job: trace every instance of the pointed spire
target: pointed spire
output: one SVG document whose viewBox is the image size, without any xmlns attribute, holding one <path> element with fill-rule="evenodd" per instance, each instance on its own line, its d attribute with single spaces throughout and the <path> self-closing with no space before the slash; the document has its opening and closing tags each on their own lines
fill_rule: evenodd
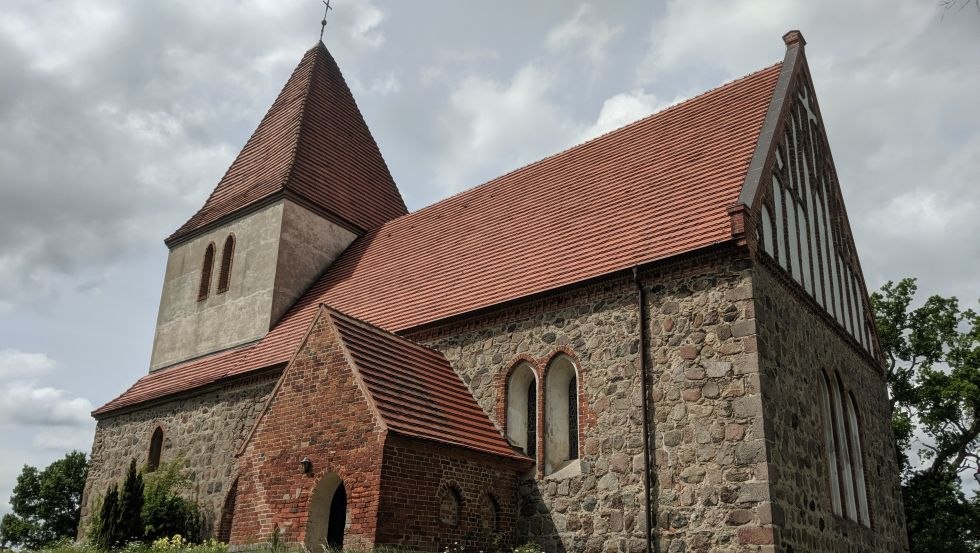
<svg viewBox="0 0 980 553">
<path fill-rule="evenodd" d="M 321 41 L 315 46 L 307 51 L 267 113 L 201 209 L 165 241 L 170 246 L 206 227 L 244 209 L 287 195 L 326 212 L 355 229 L 367 230 L 408 212 L 376 144 L 335 61 Z"/>
</svg>

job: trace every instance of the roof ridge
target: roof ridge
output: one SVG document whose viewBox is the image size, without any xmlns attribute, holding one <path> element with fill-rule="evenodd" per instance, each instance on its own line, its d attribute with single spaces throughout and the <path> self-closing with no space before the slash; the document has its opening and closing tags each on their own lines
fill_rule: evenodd
<svg viewBox="0 0 980 553">
<path fill-rule="evenodd" d="M 428 210 L 492 184 L 505 178 L 557 157 L 580 149 L 593 144 L 608 137 L 644 123 L 650 119 L 676 110 L 717 91 L 733 86 L 752 77 L 781 65 L 783 61 L 780 61 L 737 78 L 722 83 L 713 88 L 674 104 L 636 120 L 581 142 L 572 145 L 559 151 L 520 166 L 467 189 L 455 193 L 412 212 L 391 220 L 379 227 L 379 231 L 392 223 Z"/>
<path fill-rule="evenodd" d="M 438 350 L 418 343 L 367 321 L 353 316 L 325 303 L 320 303 L 320 306 L 324 308 L 331 313 L 360 325 L 380 332 L 393 337 L 402 342 L 435 355 L 440 358 L 445 359 L 445 355 Z"/>
<path fill-rule="evenodd" d="M 316 69 L 321 57 L 320 52 L 321 47 L 325 50 L 325 45 L 321 41 L 307 52 L 313 52 L 313 57 L 309 70 L 306 82 L 298 110 L 298 117 L 297 126 L 294 132 L 294 138 L 290 153 L 288 164 L 289 169 L 283 176 L 280 183 L 280 187 L 285 190 L 288 186 L 296 170 L 296 164 L 301 142 L 303 138 L 306 125 L 307 114 L 306 112 L 308 103 L 312 90 Z M 296 191 L 290 189 L 290 191 L 295 193 Z"/>
</svg>

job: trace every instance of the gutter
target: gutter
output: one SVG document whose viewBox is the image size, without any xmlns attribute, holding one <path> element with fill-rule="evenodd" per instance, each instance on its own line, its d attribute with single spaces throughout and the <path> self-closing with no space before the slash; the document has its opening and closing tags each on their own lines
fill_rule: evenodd
<svg viewBox="0 0 980 553">
<path fill-rule="evenodd" d="M 637 304 L 639 316 L 638 327 L 639 339 L 638 358 L 639 368 L 642 384 L 643 447 L 644 451 L 644 491 L 646 522 L 646 532 L 645 541 L 647 553 L 653 553 L 653 535 L 655 518 L 653 514 L 651 498 L 651 490 L 652 489 L 650 463 L 651 452 L 650 445 L 649 399 L 647 366 L 646 362 L 646 325 L 645 292 L 640 282 L 638 265 L 632 268 L 633 279 L 637 290 Z"/>
</svg>

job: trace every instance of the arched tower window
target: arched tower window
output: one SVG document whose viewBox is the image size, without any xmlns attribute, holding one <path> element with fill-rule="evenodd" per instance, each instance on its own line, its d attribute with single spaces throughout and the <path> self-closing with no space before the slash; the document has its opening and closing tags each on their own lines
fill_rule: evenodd
<svg viewBox="0 0 980 553">
<path fill-rule="evenodd" d="M 163 442 L 163 432 L 161 427 L 157 427 L 154 431 L 151 437 L 147 465 L 147 469 L 150 473 L 154 471 L 160 466 Z"/>
<path fill-rule="evenodd" d="M 521 363 L 512 372 L 508 380 L 507 393 L 507 412 L 506 416 L 507 436 L 510 442 L 520 448 L 531 458 L 536 458 L 537 429 L 536 425 L 537 419 L 536 376 L 528 363 Z"/>
<path fill-rule="evenodd" d="M 560 355 L 549 364 L 545 379 L 545 473 L 551 473 L 561 468 L 571 460 L 578 459 L 578 388 L 575 365 L 568 356 Z"/>
<path fill-rule="evenodd" d="M 215 247 L 212 242 L 206 248 L 203 261 L 199 288 L 198 301 L 202 301 L 209 296 L 213 270 L 215 251 Z"/>
<path fill-rule="evenodd" d="M 217 293 L 220 294 L 228 290 L 230 282 L 230 276 L 234 254 L 235 244 L 235 240 L 233 235 L 229 235 L 226 239 L 223 246 L 221 262 L 219 273 L 218 286 Z"/>
<path fill-rule="evenodd" d="M 835 514 L 845 516 L 866 526 L 870 526 L 870 521 L 863 463 L 863 456 L 856 402 L 853 395 L 845 391 L 839 377 L 828 379 L 824 376 L 820 382 L 823 407 L 823 418 L 827 460 L 830 470 L 832 507 Z"/>
</svg>

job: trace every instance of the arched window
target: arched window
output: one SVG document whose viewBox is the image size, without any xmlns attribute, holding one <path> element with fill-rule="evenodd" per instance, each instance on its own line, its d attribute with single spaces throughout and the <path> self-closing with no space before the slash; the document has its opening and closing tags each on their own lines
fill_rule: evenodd
<svg viewBox="0 0 980 553">
<path fill-rule="evenodd" d="M 161 427 L 157 427 L 154 431 L 151 437 L 147 465 L 148 472 L 154 472 L 159 466 L 161 458 L 163 442 L 163 432 Z"/>
<path fill-rule="evenodd" d="M 508 380 L 507 393 L 507 413 L 506 417 L 507 435 L 510 442 L 520 448 L 531 458 L 536 458 L 536 448 L 537 436 L 536 427 L 537 417 L 536 376 L 528 363 L 521 363 L 512 372 Z"/>
<path fill-rule="evenodd" d="M 228 290 L 230 281 L 230 274 L 232 266 L 235 246 L 235 240 L 233 235 L 229 235 L 226 239 L 223 246 L 221 262 L 219 273 L 218 286 L 217 293 L 220 294 Z"/>
<path fill-rule="evenodd" d="M 828 380 L 824 376 L 821 381 L 827 461 L 830 469 L 833 512 L 870 527 L 870 522 L 863 464 L 863 457 L 857 413 L 857 404 L 852 394 L 845 392 L 839 377 Z"/>
<path fill-rule="evenodd" d="M 833 425 L 829 386 L 826 375 L 821 373 L 820 380 L 823 425 L 825 448 L 825 456 L 828 467 L 832 505 L 833 512 L 838 515 L 842 514 L 841 494 L 837 458 L 837 451 Z"/>
<path fill-rule="evenodd" d="M 575 366 L 569 356 L 559 355 L 549 364 L 545 378 L 545 474 L 551 473 L 561 468 L 571 460 L 578 458 L 578 390 Z"/>
<path fill-rule="evenodd" d="M 209 295 L 214 263 L 215 249 L 214 244 L 210 243 L 206 248 L 203 261 L 199 288 L 198 301 L 206 299 Z"/>
<path fill-rule="evenodd" d="M 450 484 L 443 487 L 441 492 L 439 512 L 440 522 L 444 525 L 452 527 L 458 527 L 460 523 L 460 514 L 462 510 L 463 501 L 461 492 L 457 486 Z"/>
<path fill-rule="evenodd" d="M 859 428 L 857 416 L 857 406 L 852 393 L 847 395 L 849 436 L 852 455 L 852 465 L 854 472 L 854 478 L 860 522 L 866 526 L 870 526 L 870 521 L 865 483 L 863 463 L 863 451 L 861 445 Z"/>
<path fill-rule="evenodd" d="M 841 390 L 840 380 L 836 379 L 831 386 L 831 397 L 834 420 L 835 437 L 842 475 L 842 495 L 844 499 L 845 512 L 848 518 L 856 521 L 856 506 L 853 482 L 853 473 L 851 465 L 851 457 L 848 444 Z"/>
</svg>

